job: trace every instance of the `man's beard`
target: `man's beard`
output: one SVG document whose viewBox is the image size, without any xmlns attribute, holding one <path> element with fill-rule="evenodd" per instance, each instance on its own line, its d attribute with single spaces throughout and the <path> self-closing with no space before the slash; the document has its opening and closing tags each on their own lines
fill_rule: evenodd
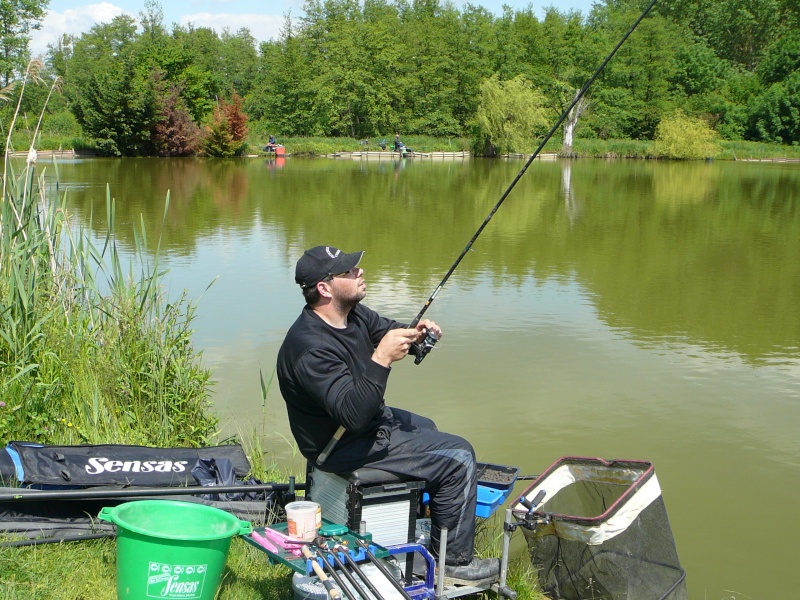
<svg viewBox="0 0 800 600">
<path fill-rule="evenodd" d="M 359 290 L 353 295 L 349 297 L 337 297 L 335 300 L 336 309 L 341 312 L 348 312 L 359 303 L 366 295 L 366 291 Z"/>
</svg>

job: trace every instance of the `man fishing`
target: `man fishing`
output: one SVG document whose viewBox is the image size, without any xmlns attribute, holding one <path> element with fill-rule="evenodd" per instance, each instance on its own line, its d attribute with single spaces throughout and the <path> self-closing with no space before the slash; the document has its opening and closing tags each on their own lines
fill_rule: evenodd
<svg viewBox="0 0 800 600">
<path fill-rule="evenodd" d="M 423 481 L 430 498 L 432 549 L 438 550 L 441 528 L 447 527 L 446 576 L 472 581 L 495 576 L 499 571 L 499 560 L 474 558 L 475 514 L 477 491 L 474 449 L 464 438 L 439 431 L 432 420 L 410 412 L 385 406 L 384 395 L 392 363 L 404 359 L 413 344 L 422 340 L 428 331 L 441 338 L 441 329 L 432 320 L 420 320 L 414 329 L 381 316 L 361 303 L 366 294 L 366 285 L 359 265 L 363 252 L 346 253 L 331 246 L 318 246 L 306 251 L 296 263 L 295 280 L 301 287 L 307 305 L 289 330 L 278 354 L 277 371 L 281 392 L 286 403 L 291 430 L 303 456 L 322 470 L 334 473 L 349 472 L 364 466 Z M 330 449 L 335 434 L 338 440 Z"/>
</svg>

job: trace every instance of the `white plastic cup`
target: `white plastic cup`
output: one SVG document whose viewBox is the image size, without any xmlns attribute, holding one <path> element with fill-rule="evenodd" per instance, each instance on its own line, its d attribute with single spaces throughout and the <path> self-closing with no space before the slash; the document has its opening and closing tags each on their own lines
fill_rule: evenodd
<svg viewBox="0 0 800 600">
<path fill-rule="evenodd" d="M 314 502 L 306 501 L 299 501 L 290 503 L 285 506 L 287 517 L 287 532 L 289 537 L 300 541 L 309 542 L 313 542 L 321 525 L 321 509 L 320 505 Z"/>
</svg>

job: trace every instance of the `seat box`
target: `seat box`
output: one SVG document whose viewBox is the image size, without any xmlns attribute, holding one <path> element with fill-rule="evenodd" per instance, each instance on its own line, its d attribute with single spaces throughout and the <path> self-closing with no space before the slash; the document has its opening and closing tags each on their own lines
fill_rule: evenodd
<svg viewBox="0 0 800 600">
<path fill-rule="evenodd" d="M 308 464 L 306 498 L 321 505 L 322 518 L 333 523 L 345 524 L 351 531 L 358 532 L 362 522 L 375 543 L 385 547 L 414 541 L 419 498 L 424 482 L 413 480 L 405 481 L 391 474 L 373 469 L 360 469 L 348 474 L 333 474 L 321 471 Z"/>
</svg>

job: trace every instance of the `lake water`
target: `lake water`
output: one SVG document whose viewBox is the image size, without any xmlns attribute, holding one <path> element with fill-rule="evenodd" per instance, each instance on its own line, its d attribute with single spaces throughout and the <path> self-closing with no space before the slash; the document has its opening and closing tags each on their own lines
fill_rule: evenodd
<svg viewBox="0 0 800 600">
<path fill-rule="evenodd" d="M 420 367 L 407 360 L 394 366 L 387 393 L 388 403 L 431 416 L 440 427 L 471 439 L 481 461 L 518 466 L 523 474 L 537 474 L 563 455 L 650 460 L 655 465 L 692 599 L 781 599 L 798 597 L 800 454 L 800 165 L 783 163 L 683 163 L 583 160 L 535 162 L 506 200 L 427 312 L 444 329 L 445 337 Z M 104 235 L 106 183 L 115 199 L 120 243 L 131 249 L 133 225 L 144 219 L 152 248 L 160 234 L 170 296 L 185 288 L 199 303 L 194 341 L 215 374 L 214 400 L 226 434 L 258 435 L 274 462 L 301 471 L 302 460 L 294 451 L 277 383 L 273 383 L 262 405 L 258 371 L 269 380 L 283 335 L 302 308 L 302 296 L 293 281 L 294 263 L 305 248 L 320 244 L 363 250 L 368 306 L 405 322 L 414 317 L 524 163 L 519 161 L 409 159 L 394 161 L 289 158 L 285 160 L 103 159 L 60 161 L 60 187 L 74 216 L 87 222 L 92 211 L 97 236 Z M 167 192 L 171 199 L 165 225 L 161 226 Z"/>
</svg>

